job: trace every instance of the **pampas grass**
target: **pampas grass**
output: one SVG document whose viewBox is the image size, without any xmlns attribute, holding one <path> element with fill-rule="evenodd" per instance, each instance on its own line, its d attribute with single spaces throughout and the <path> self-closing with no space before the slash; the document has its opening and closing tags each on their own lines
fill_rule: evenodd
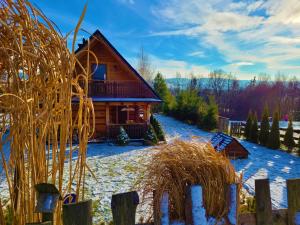
<svg viewBox="0 0 300 225">
<path fill-rule="evenodd" d="M 5 172 L 7 182 L 9 187 L 10 201 L 13 211 L 13 224 L 17 225 L 40 220 L 40 215 L 34 214 L 35 200 L 35 194 L 34 185 L 43 182 L 48 182 L 57 186 L 61 194 L 71 191 L 71 185 L 75 182 L 78 199 L 84 198 L 84 183 L 86 168 L 86 155 L 88 138 L 93 132 L 93 126 L 90 126 L 90 120 L 94 121 L 92 101 L 88 98 L 89 56 L 86 65 L 80 65 L 74 53 L 76 36 L 83 18 L 86 8 L 85 7 L 74 32 L 74 37 L 71 53 L 67 47 L 67 37 L 63 37 L 55 25 L 42 12 L 27 1 L 0 0 L 0 113 L 2 113 L 2 122 L 0 126 L 0 148 L 1 162 Z M 79 100 L 78 114 L 72 115 L 71 103 L 74 96 Z M 61 224 L 61 201 L 55 211 L 55 224 Z M 72 144 L 73 129 L 78 131 L 79 144 L 76 150 Z M 65 171 L 64 164 L 69 158 L 69 176 L 67 182 L 62 182 Z M 10 141 L 10 155 L 7 159 L 2 147 L 5 141 Z M 77 160 L 72 160 L 72 155 L 75 150 L 79 152 Z M 75 65 L 81 68 L 80 74 L 76 74 Z M 85 84 L 80 86 L 79 81 Z"/>
<path fill-rule="evenodd" d="M 163 192 L 169 192 L 171 212 L 171 219 L 185 219 L 185 194 L 187 185 L 200 184 L 204 190 L 204 205 L 208 215 L 220 219 L 227 215 L 228 211 L 228 206 L 226 198 L 227 185 L 238 182 L 234 169 L 229 160 L 223 155 L 215 151 L 210 144 L 194 140 L 189 142 L 176 140 L 169 144 L 159 146 L 155 149 L 157 152 L 149 163 L 145 166 L 145 173 L 143 178 L 138 185 L 143 194 L 143 202 L 149 202 L 149 196 L 152 196 L 153 189 L 155 192 L 153 203 L 155 208 L 159 209 L 160 202 Z M 157 211 L 155 216 L 157 219 L 161 212 Z"/>
</svg>

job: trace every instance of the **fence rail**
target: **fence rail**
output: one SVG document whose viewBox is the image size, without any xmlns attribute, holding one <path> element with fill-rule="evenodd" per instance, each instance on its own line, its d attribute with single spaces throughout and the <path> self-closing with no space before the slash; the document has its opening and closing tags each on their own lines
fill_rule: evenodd
<svg viewBox="0 0 300 225">
<path fill-rule="evenodd" d="M 239 137 L 244 135 L 246 123 L 242 122 L 231 122 L 230 125 L 230 135 L 233 136 L 237 136 Z M 293 136 L 296 143 L 298 143 L 299 140 L 300 142 L 300 130 L 294 130 Z M 283 141 L 285 133 L 287 129 L 288 128 L 279 128 L 280 132 L 280 137 L 282 142 Z M 258 126 L 259 131 L 260 130 L 260 126 Z"/>
<path fill-rule="evenodd" d="M 236 184 L 230 185 L 228 189 L 229 192 L 227 202 L 229 210 L 228 216 L 222 219 L 222 224 L 238 225 L 300 225 L 300 179 L 290 179 L 286 181 L 287 187 L 288 208 L 284 209 L 272 210 L 271 203 L 271 195 L 269 181 L 268 179 L 261 179 L 259 180 L 255 180 L 256 201 L 256 213 L 238 214 L 237 208 L 239 198 Z M 203 199 L 206 197 L 202 195 L 202 187 L 199 185 L 194 185 L 187 188 L 187 193 L 185 203 L 185 207 L 186 217 L 184 221 L 171 221 L 169 215 L 170 215 L 169 196 L 167 192 L 163 194 L 160 205 L 160 209 L 161 213 L 159 218 L 154 218 L 154 223 L 144 224 L 145 225 L 169 225 L 173 224 L 182 225 L 205 225 L 210 224 L 215 219 L 211 218 L 207 219 L 205 209 L 203 206 Z M 121 194 L 113 195 L 111 204 L 113 213 L 114 225 L 135 225 L 135 217 L 137 205 L 139 204 L 139 200 L 137 192 L 130 192 Z M 157 209 L 154 207 L 154 214 Z"/>
</svg>

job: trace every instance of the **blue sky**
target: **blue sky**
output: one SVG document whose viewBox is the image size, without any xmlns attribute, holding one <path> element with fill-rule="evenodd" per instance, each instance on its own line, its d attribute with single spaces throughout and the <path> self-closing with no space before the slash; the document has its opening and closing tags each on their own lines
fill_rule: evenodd
<svg viewBox="0 0 300 225">
<path fill-rule="evenodd" d="M 89 0 L 87 10 L 82 28 L 92 34 L 98 28 L 132 65 L 136 67 L 138 54 L 142 46 L 151 59 L 152 64 L 155 70 L 162 72 L 165 77 L 175 77 L 178 72 L 184 77 L 192 73 L 198 76 L 205 76 L 212 70 L 221 69 L 234 75 L 240 79 L 249 79 L 260 73 L 267 73 L 271 75 L 279 73 L 300 78 L 300 0 L 245 0 L 241 1 L 233 0 L 165 0 L 161 1 L 155 0 Z M 78 0 L 56 0 L 38 1 L 31 1 L 40 8 L 51 19 L 55 22 L 64 34 L 74 29 L 86 1 Z M 79 38 L 88 38 L 88 34 L 81 32 Z"/>
</svg>

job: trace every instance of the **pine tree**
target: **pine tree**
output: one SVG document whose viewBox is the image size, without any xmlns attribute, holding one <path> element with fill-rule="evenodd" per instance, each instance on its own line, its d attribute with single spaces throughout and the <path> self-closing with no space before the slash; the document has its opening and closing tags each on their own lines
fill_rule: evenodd
<svg viewBox="0 0 300 225">
<path fill-rule="evenodd" d="M 152 125 L 157 137 L 159 141 L 165 141 L 165 135 L 160 123 L 159 122 L 153 115 L 151 115 L 150 120 L 151 125 Z"/>
<path fill-rule="evenodd" d="M 161 104 L 155 106 L 154 109 L 155 112 L 160 112 L 169 113 L 170 111 L 174 106 L 175 102 L 175 98 L 171 93 L 167 86 L 166 82 L 161 73 L 157 73 L 156 77 L 155 77 L 153 86 L 155 91 L 158 95 L 163 101 Z"/>
<path fill-rule="evenodd" d="M 276 149 L 280 148 L 280 139 L 279 122 L 279 113 L 277 112 L 275 112 L 273 116 L 273 119 L 271 129 L 268 140 L 268 142 L 267 146 L 272 149 Z"/>
<path fill-rule="evenodd" d="M 124 128 L 121 126 L 119 131 L 119 135 L 117 137 L 117 144 L 123 146 L 128 144 L 129 142 L 129 137 Z"/>
<path fill-rule="evenodd" d="M 259 136 L 259 141 L 261 145 L 266 146 L 268 141 L 269 132 L 270 132 L 269 115 L 269 111 L 267 106 L 265 106 L 264 111 L 262 117 L 260 129 Z"/>
<path fill-rule="evenodd" d="M 146 145 L 156 145 L 158 142 L 158 140 L 152 125 L 150 124 L 148 127 L 148 128 L 144 137 L 144 141 Z"/>
<path fill-rule="evenodd" d="M 258 126 L 257 115 L 258 114 L 254 113 L 252 121 L 251 131 L 250 133 L 251 137 L 250 135 L 250 140 L 254 143 L 258 143 Z"/>
<path fill-rule="evenodd" d="M 202 128 L 210 131 L 216 129 L 218 124 L 218 107 L 213 96 L 210 96 L 209 99 L 209 103 L 206 114 L 204 116 L 202 123 Z"/>
<path fill-rule="evenodd" d="M 289 120 L 288 127 L 285 134 L 284 138 L 284 142 L 283 142 L 286 147 L 287 147 L 289 152 L 291 152 L 293 147 L 295 147 L 295 143 L 293 135 L 294 131 L 293 130 L 293 126 L 292 121 L 290 116 Z"/>
<path fill-rule="evenodd" d="M 246 123 L 245 130 L 245 134 L 244 132 L 246 140 L 250 140 L 251 134 L 252 125 L 253 117 L 253 115 L 251 109 L 248 114 L 248 117 Z"/>
</svg>

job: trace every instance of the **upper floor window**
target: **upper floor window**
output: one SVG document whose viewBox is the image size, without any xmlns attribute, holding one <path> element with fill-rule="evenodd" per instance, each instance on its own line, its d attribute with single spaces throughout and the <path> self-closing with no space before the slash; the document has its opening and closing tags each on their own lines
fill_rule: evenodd
<svg viewBox="0 0 300 225">
<path fill-rule="evenodd" d="M 96 80 L 106 80 L 107 76 L 107 68 L 106 64 L 94 64 L 96 63 L 92 64 L 93 79 Z"/>
</svg>

